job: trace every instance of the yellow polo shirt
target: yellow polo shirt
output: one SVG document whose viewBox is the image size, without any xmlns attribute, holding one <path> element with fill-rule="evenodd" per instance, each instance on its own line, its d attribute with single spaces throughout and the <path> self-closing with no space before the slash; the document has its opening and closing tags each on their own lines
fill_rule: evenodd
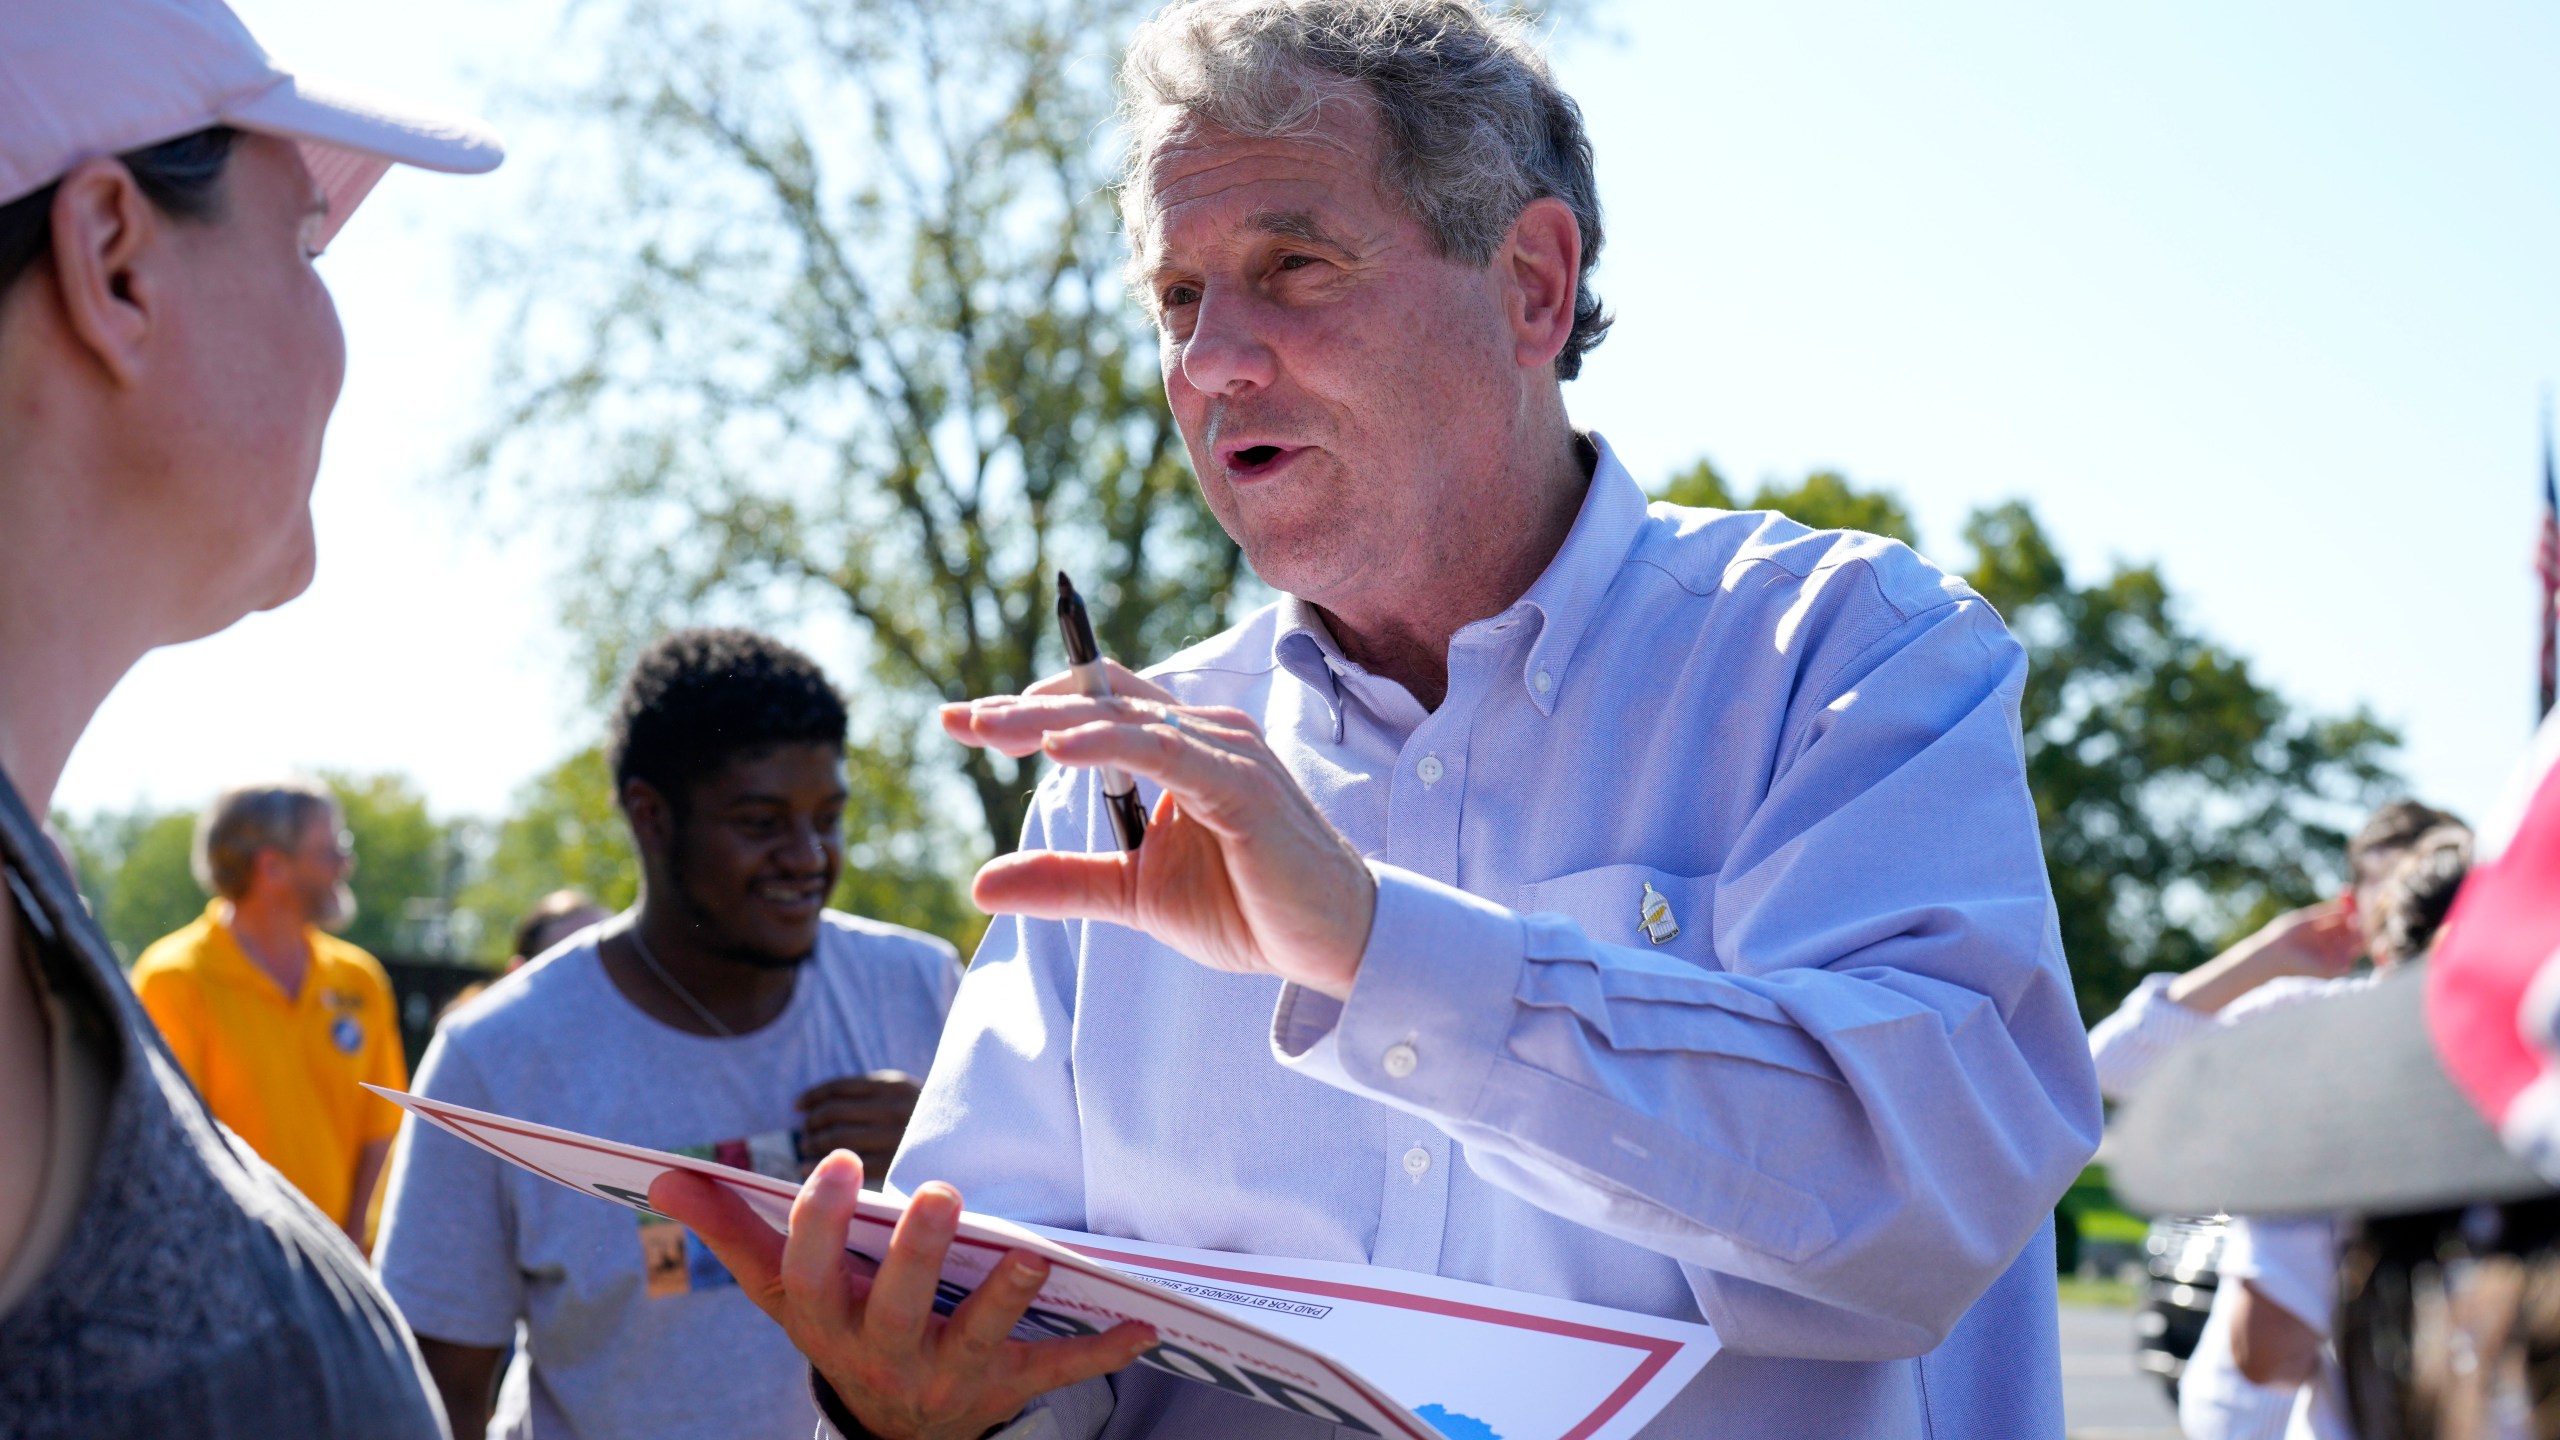
<svg viewBox="0 0 2560 1440">
<path fill-rule="evenodd" d="M 391 1139 L 399 1124 L 398 1108 L 359 1088 L 359 1081 L 406 1089 L 407 1074 L 388 976 L 371 954 L 314 928 L 306 932 L 313 958 L 298 995 L 290 997 L 248 956 L 223 920 L 218 900 L 200 920 L 146 948 L 131 972 L 133 988 L 214 1113 L 326 1214 L 343 1222 L 349 1209 L 359 1153 L 368 1142 Z"/>
</svg>

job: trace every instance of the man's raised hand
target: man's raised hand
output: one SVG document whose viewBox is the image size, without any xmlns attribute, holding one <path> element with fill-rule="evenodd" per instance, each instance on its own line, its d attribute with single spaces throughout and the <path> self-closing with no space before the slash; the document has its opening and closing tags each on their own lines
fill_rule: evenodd
<svg viewBox="0 0 2560 1440">
<path fill-rule="evenodd" d="M 884 1440 L 974 1440 L 1014 1417 L 1037 1395 L 1123 1368 L 1156 1343 L 1148 1326 L 1126 1322 L 1098 1335 L 1026 1342 L 1009 1338 L 1048 1275 L 1048 1262 L 1026 1252 L 1013 1252 L 948 1319 L 933 1313 L 937 1282 L 962 1209 L 959 1193 L 937 1182 L 920 1187 L 893 1233 L 888 1252 L 876 1274 L 845 1248 L 863 1175 L 856 1157 L 839 1151 L 822 1161 L 794 1201 L 788 1235 L 778 1235 L 729 1189 L 691 1171 L 666 1171 L 650 1189 L 650 1206 L 691 1228 L 729 1269 L 747 1295 L 778 1324 L 865 1427 Z"/>
<path fill-rule="evenodd" d="M 1350 994 L 1376 905 L 1376 883 L 1356 850 L 1319 810 L 1272 751 L 1257 724 L 1238 709 L 1176 705 L 1169 693 L 1114 664 L 1111 698 L 1077 696 L 1064 675 L 1045 680 L 1025 694 L 943 706 L 940 719 L 953 739 L 1020 757 L 1037 751 L 1072 767 L 1111 765 L 1163 789 L 1142 848 L 1127 854 L 1020 851 L 989 861 L 973 883 L 973 901 L 988 912 L 1099 920 L 1131 926 L 1214 969 L 1279 976 L 1340 999 Z"/>
</svg>

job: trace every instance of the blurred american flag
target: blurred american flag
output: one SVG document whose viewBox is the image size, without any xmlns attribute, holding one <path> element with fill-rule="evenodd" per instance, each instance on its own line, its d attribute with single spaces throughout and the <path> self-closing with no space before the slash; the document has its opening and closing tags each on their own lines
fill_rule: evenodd
<svg viewBox="0 0 2560 1440">
<path fill-rule="evenodd" d="M 2554 709 L 2555 691 L 2560 689 L 2560 479 L 2556 481 L 2548 400 L 2546 396 L 2543 420 L 2543 511 L 2535 566 L 2540 583 L 2540 661 L 2538 714 L 2546 716 Z"/>
</svg>

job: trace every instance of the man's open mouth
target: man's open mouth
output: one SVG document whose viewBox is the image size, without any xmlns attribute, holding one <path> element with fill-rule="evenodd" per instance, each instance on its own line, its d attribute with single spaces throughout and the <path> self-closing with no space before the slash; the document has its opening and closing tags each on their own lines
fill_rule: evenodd
<svg viewBox="0 0 2560 1440">
<path fill-rule="evenodd" d="M 1252 478 L 1276 469 L 1303 448 L 1264 443 L 1235 448 L 1225 453 L 1225 465 L 1238 478 Z"/>
</svg>

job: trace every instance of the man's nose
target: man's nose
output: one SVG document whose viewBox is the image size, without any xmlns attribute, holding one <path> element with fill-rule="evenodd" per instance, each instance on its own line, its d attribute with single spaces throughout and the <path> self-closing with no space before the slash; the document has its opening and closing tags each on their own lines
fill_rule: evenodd
<svg viewBox="0 0 2560 1440">
<path fill-rule="evenodd" d="M 1266 338 L 1259 306 L 1250 295 L 1227 289 L 1204 295 L 1194 318 L 1194 328 L 1181 350 L 1180 365 L 1182 378 L 1188 386 L 1206 395 L 1229 396 L 1272 384 L 1276 376 L 1276 356 Z"/>
<path fill-rule="evenodd" d="M 815 871 L 823 868 L 826 862 L 831 838 L 826 826 L 810 825 L 795 830 L 785 848 L 784 860 L 792 866 L 803 871 Z"/>
</svg>

